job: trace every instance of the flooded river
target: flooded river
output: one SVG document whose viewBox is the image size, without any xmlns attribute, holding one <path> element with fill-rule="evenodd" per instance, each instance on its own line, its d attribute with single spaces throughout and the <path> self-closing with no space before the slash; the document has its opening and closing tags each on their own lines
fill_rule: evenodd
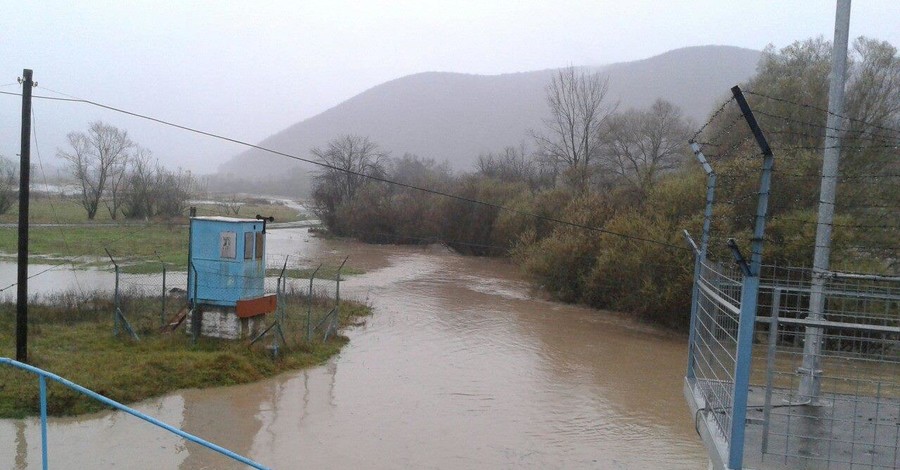
<svg viewBox="0 0 900 470">
<path fill-rule="evenodd" d="M 352 339 L 340 355 L 322 366 L 247 385 L 206 390 L 186 390 L 137 404 L 136 408 L 274 468 L 535 468 L 690 469 L 706 468 L 706 456 L 680 393 L 687 341 L 632 324 L 613 315 L 536 299 L 513 266 L 501 261 L 458 256 L 440 248 L 382 247 L 310 238 L 304 229 L 271 230 L 269 253 L 293 254 L 303 263 L 350 258 L 349 264 L 367 272 L 342 283 L 342 293 L 371 302 L 375 313 L 364 325 L 345 332 Z M 56 468 L 240 468 L 212 452 L 182 441 L 129 415 L 107 412 L 75 418 L 52 419 L 49 427 L 50 465 Z M 37 419 L 0 421 L 0 468 L 40 468 L 40 439 Z"/>
</svg>

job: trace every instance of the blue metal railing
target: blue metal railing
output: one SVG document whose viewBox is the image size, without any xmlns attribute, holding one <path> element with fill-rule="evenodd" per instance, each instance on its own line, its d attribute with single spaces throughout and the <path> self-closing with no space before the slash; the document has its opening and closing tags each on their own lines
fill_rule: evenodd
<svg viewBox="0 0 900 470">
<path fill-rule="evenodd" d="M 0 357 L 0 365 L 8 365 L 37 375 L 39 379 L 40 397 L 40 407 L 42 463 L 42 468 L 46 470 L 48 466 L 47 413 L 46 379 L 50 379 L 106 405 L 124 412 L 164 429 L 185 439 L 207 448 L 256 469 L 265 469 L 269 468 L 256 462 L 210 442 L 188 433 L 124 405 L 70 381 L 57 375 L 12 359 Z"/>
</svg>

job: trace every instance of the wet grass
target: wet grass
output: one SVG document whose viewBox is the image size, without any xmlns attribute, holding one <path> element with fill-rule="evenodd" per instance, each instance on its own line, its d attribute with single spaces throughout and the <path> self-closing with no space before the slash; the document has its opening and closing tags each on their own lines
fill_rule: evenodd
<svg viewBox="0 0 900 470">
<path fill-rule="evenodd" d="M 223 386 L 257 381 L 283 372 L 320 364 L 338 352 L 347 341 L 343 335 L 307 343 L 301 319 L 306 315 L 306 300 L 296 297 L 288 301 L 287 317 L 294 320 L 285 326 L 287 345 L 278 359 L 272 360 L 262 341 L 250 348 L 247 341 L 231 341 L 202 338 L 195 345 L 183 330 L 167 334 L 159 333 L 159 299 L 128 298 L 125 311 L 141 340 L 135 341 L 124 335 L 113 336 L 112 305 L 107 296 L 66 294 L 54 297 L 48 304 L 32 303 L 29 308 L 29 362 L 122 403 L 132 403 L 180 389 Z M 37 377 L 10 367 L 0 367 L 0 418 L 18 418 L 37 414 L 39 410 Z M 48 384 L 48 412 L 52 415 L 75 415 L 104 409 L 102 405 L 50 380 Z M 0 306 L 0 356 L 14 357 L 14 328 L 15 304 L 3 302 Z M 341 309 L 341 326 L 354 324 L 369 313 L 369 307 L 357 302 L 343 301 Z M 322 316 L 329 307 L 328 300 L 314 301 L 314 315 Z"/>
<path fill-rule="evenodd" d="M 44 194 L 33 194 L 29 206 L 29 219 L 31 224 L 82 224 L 86 226 L 101 224 L 124 224 L 136 221 L 129 221 L 121 215 L 115 220 L 111 219 L 108 210 L 102 206 L 97 212 L 94 220 L 88 220 L 86 212 L 76 197 Z M 277 201 L 273 203 L 261 198 L 244 198 L 238 208 L 239 212 L 236 214 L 217 204 L 196 204 L 199 216 L 224 216 L 253 218 L 257 214 L 268 216 L 274 216 L 276 222 L 292 222 L 305 220 L 306 216 Z M 18 223 L 18 206 L 14 205 L 6 214 L 0 214 L 0 223 L 13 224 Z M 181 216 L 173 218 L 155 220 L 151 222 L 160 222 L 180 224 L 187 224 L 187 213 Z"/>
<path fill-rule="evenodd" d="M 167 263 L 169 269 L 185 270 L 187 266 L 188 232 L 188 217 L 145 221 L 111 220 L 105 210 L 98 211 L 96 220 L 87 221 L 84 210 L 73 197 L 41 196 L 30 202 L 31 224 L 75 224 L 64 226 L 34 226 L 29 229 L 29 251 L 32 255 L 31 262 L 43 264 L 65 264 L 71 262 L 88 267 L 113 268 L 108 261 L 105 249 L 109 249 L 122 267 L 123 272 L 134 274 L 161 272 L 161 262 Z M 238 217 L 253 217 L 257 214 L 274 216 L 277 222 L 288 222 L 304 220 L 305 216 L 280 203 L 271 203 L 258 199 L 248 199 L 241 207 Z M 13 259 L 17 250 L 18 236 L 17 227 L 0 227 L 0 252 Z M 197 206 L 199 215 L 226 215 L 221 208 L 213 204 L 202 204 Z M 13 207 L 9 212 L 0 216 L 0 223 L 17 223 L 17 207 Z"/>
<path fill-rule="evenodd" d="M 50 256 L 67 261 L 73 260 L 78 264 L 89 262 L 94 265 L 104 265 L 110 267 L 104 248 L 108 249 L 123 265 L 129 259 L 157 260 L 157 253 L 165 263 L 185 269 L 187 263 L 188 227 L 184 225 L 170 224 L 131 224 L 118 226 L 52 227 L 32 227 L 29 232 L 29 250 L 35 263 L 43 263 L 41 256 Z M 17 253 L 17 228 L 0 228 L 0 251 L 7 253 Z M 157 262 L 157 270 L 161 269 Z"/>
</svg>

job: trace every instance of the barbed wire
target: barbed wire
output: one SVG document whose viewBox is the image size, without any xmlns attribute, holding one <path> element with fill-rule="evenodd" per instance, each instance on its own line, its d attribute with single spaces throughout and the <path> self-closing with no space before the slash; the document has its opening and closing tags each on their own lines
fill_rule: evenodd
<svg viewBox="0 0 900 470">
<path fill-rule="evenodd" d="M 695 133 L 691 138 L 690 141 L 696 141 L 696 138 L 725 110 L 728 105 L 735 101 L 734 95 L 721 104 L 719 107 L 711 116 Z"/>
<path fill-rule="evenodd" d="M 740 113 L 732 119 L 729 123 L 719 130 L 712 136 L 706 141 L 702 142 L 696 140 L 696 138 L 691 141 L 696 142 L 702 145 L 711 146 L 718 146 L 723 145 L 714 143 L 724 134 L 730 134 L 731 130 L 740 122 L 744 119 L 744 114 Z"/>
<path fill-rule="evenodd" d="M 892 230 L 900 230 L 900 226 L 884 224 L 851 224 L 847 223 L 831 222 L 832 223 L 825 224 L 833 227 L 856 228 Z M 771 220 L 782 220 L 811 225 L 820 225 L 821 223 L 815 220 L 808 220 L 790 217 L 775 214 L 766 215 Z"/>
<path fill-rule="evenodd" d="M 884 139 L 868 139 L 886 143 L 875 145 L 871 144 L 861 145 L 850 145 L 843 143 L 844 140 L 854 141 L 865 140 L 865 136 L 855 136 L 853 137 L 844 137 L 841 144 L 830 146 L 810 146 L 806 145 L 782 146 L 785 149 L 797 148 L 800 149 L 811 148 L 815 149 L 838 148 L 853 150 L 859 149 L 864 150 L 875 148 L 896 148 L 900 147 L 900 140 Z M 767 130 L 765 134 L 774 135 L 781 135 L 801 137 L 818 140 L 824 140 L 825 135 L 817 135 L 791 130 Z"/>
<path fill-rule="evenodd" d="M 784 98 L 772 96 L 764 93 L 747 90 L 741 90 L 745 93 L 750 95 L 757 96 L 767 99 L 812 109 L 823 112 L 844 119 L 860 123 L 890 132 L 892 132 L 900 134 L 900 129 L 892 128 L 869 122 L 864 120 L 833 112 L 817 106 L 805 103 L 802 103 Z"/>
<path fill-rule="evenodd" d="M 834 131 L 843 134 L 862 134 L 859 138 L 864 137 L 885 142 L 889 142 L 893 143 L 897 142 L 897 137 L 885 136 L 878 134 L 867 133 L 866 131 L 842 128 L 831 127 L 825 124 L 809 122 L 794 118 L 771 113 L 761 110 L 754 110 L 754 114 L 757 114 L 771 118 L 802 125 L 805 126 Z"/>
</svg>

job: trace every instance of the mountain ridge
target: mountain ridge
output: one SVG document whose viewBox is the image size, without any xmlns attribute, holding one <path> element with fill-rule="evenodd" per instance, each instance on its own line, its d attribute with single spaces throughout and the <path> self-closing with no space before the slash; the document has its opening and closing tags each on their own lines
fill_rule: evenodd
<svg viewBox="0 0 900 470">
<path fill-rule="evenodd" d="M 457 170 L 469 169 L 480 153 L 494 151 L 529 140 L 528 129 L 539 129 L 547 112 L 544 90 L 557 68 L 489 75 L 431 71 L 415 73 L 378 84 L 316 115 L 296 123 L 262 140 L 260 146 L 307 158 L 310 148 L 324 145 L 331 139 L 343 134 L 363 134 L 394 155 L 412 153 L 439 161 L 447 161 Z M 672 50 L 649 58 L 586 68 L 608 75 L 610 103 L 617 102 L 620 110 L 649 107 L 659 97 L 679 105 L 686 116 L 698 122 L 704 120 L 716 102 L 726 97 L 730 87 L 751 77 L 762 52 L 731 46 L 697 46 Z M 250 178 L 273 178 L 301 164 L 257 149 L 250 149 L 235 156 L 220 166 L 220 174 Z"/>
</svg>

